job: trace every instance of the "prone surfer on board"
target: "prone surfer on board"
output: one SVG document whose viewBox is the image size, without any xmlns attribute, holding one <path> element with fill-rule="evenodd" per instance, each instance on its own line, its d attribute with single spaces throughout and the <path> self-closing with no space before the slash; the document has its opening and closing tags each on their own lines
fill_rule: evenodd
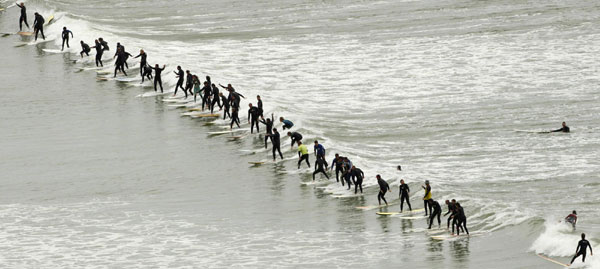
<svg viewBox="0 0 600 269">
<path fill-rule="evenodd" d="M 559 129 L 557 129 L 550 132 L 563 132 L 568 133 L 570 132 L 570 128 L 567 126 L 565 122 L 562 122 L 562 127 Z"/>
<path fill-rule="evenodd" d="M 20 9 L 21 14 L 20 15 L 19 21 L 20 33 L 22 30 L 22 23 L 24 22 L 28 29 L 30 28 L 28 23 L 27 20 L 26 8 L 23 2 L 19 3 L 21 4 L 15 3 Z"/>
<path fill-rule="evenodd" d="M 588 240 L 585 239 L 585 233 L 582 233 L 581 236 L 582 239 L 578 242 L 578 244 L 575 255 L 572 259 L 569 265 L 570 265 L 574 262 L 577 257 L 582 256 L 582 260 L 585 264 L 586 253 L 588 246 L 590 250 L 590 255 L 594 256 L 593 255 L 593 253 L 591 245 Z"/>
</svg>

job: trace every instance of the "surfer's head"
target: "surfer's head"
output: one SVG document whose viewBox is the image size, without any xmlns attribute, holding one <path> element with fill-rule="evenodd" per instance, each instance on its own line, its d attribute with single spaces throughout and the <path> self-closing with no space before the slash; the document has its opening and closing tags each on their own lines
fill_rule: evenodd
<svg viewBox="0 0 600 269">
<path fill-rule="evenodd" d="M 581 236 L 582 239 L 585 239 L 585 233 L 582 233 Z"/>
</svg>

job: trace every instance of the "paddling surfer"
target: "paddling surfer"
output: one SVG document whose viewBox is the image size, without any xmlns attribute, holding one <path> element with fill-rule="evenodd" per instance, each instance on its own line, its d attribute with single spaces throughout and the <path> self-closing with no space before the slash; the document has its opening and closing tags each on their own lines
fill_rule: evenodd
<svg viewBox="0 0 600 269">
<path fill-rule="evenodd" d="M 550 132 L 561 132 L 568 133 L 570 132 L 570 128 L 566 125 L 566 122 L 562 122 L 562 127 L 559 129 L 557 129 Z"/>
</svg>

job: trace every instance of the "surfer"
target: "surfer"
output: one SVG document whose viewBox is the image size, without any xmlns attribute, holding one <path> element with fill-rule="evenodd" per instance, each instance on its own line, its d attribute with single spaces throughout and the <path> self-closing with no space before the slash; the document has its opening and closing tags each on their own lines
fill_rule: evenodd
<svg viewBox="0 0 600 269">
<path fill-rule="evenodd" d="M 378 201 L 380 206 L 381 204 L 381 200 L 383 200 L 387 206 L 388 204 L 384 196 L 385 196 L 386 192 L 391 192 L 391 190 L 388 183 L 384 180 L 382 179 L 380 175 L 376 175 L 376 178 L 380 187 L 380 189 L 378 195 Z"/>
<path fill-rule="evenodd" d="M 325 154 L 326 152 L 324 147 L 316 140 L 314 142 L 314 152 L 317 159 L 322 158 L 324 159 L 325 158 Z"/>
<path fill-rule="evenodd" d="M 20 8 L 20 15 L 19 22 L 20 32 L 22 32 L 22 23 L 24 22 L 29 30 L 29 28 L 30 28 L 27 21 L 27 17 L 26 8 L 23 2 L 19 3 L 21 4 L 14 3 Z"/>
<path fill-rule="evenodd" d="M 317 173 L 321 173 L 325 175 L 325 176 L 329 181 L 329 178 L 325 170 L 328 166 L 327 161 L 326 163 L 325 159 L 319 158 L 317 158 L 315 162 L 315 170 L 313 173 L 313 181 L 315 180 L 315 176 Z"/>
<path fill-rule="evenodd" d="M 89 56 L 89 53 L 91 50 L 88 44 L 84 43 L 84 42 L 82 39 L 80 42 L 82 49 L 82 51 L 80 53 L 82 59 L 83 57 L 84 52 L 87 55 L 85 56 Z"/>
<path fill-rule="evenodd" d="M 343 172 L 343 157 L 342 157 L 337 153 L 336 153 L 334 158 L 332 161 L 332 165 L 330 169 L 331 170 L 333 170 L 335 164 L 336 181 L 339 182 L 339 173 L 342 172 Z M 342 180 L 342 186 L 343 184 L 343 178 Z"/>
<path fill-rule="evenodd" d="M 193 90 L 193 75 L 192 75 L 190 70 L 186 70 L 185 73 L 185 85 L 184 92 L 189 93 L 190 96 L 193 95 L 192 88 Z"/>
<path fill-rule="evenodd" d="M 304 146 L 301 141 L 298 141 L 298 154 L 299 158 L 298 165 L 298 169 L 300 169 L 300 166 L 303 160 L 305 160 L 310 169 L 309 156 L 308 150 L 305 144 Z"/>
<path fill-rule="evenodd" d="M 287 129 L 291 129 L 294 125 L 290 120 L 287 120 L 283 118 L 285 117 L 280 117 L 280 121 L 283 125 L 283 130 Z"/>
<path fill-rule="evenodd" d="M 401 179 L 399 189 L 400 203 L 400 212 L 404 211 L 403 210 L 403 206 L 405 199 L 410 211 L 412 211 L 411 205 L 409 199 L 410 189 L 403 179 Z"/>
<path fill-rule="evenodd" d="M 222 109 L 220 94 L 218 87 L 215 84 L 211 84 L 212 88 L 212 101 L 210 105 L 211 107 L 211 114 L 212 114 L 214 110 L 215 104 L 219 106 L 219 109 Z"/>
<path fill-rule="evenodd" d="M 448 210 L 444 215 L 445 216 L 450 215 L 447 220 L 447 228 L 449 231 L 451 220 L 452 222 L 452 234 L 454 234 L 454 228 L 456 225 L 458 230 L 462 227 L 457 226 L 457 219 L 458 211 L 456 205 L 456 200 L 452 198 L 452 201 L 448 200 L 444 201 L 447 206 Z"/>
<path fill-rule="evenodd" d="M 440 217 L 441 213 L 441 209 L 440 204 L 432 199 L 429 199 L 430 211 L 429 225 L 428 229 L 431 229 L 431 227 L 433 223 L 435 217 L 437 216 L 438 224 L 438 226 L 441 226 L 441 221 Z M 432 211 L 433 208 L 433 213 Z"/>
<path fill-rule="evenodd" d="M 231 128 L 232 130 L 234 122 L 240 129 L 239 121 L 238 110 L 239 109 L 234 107 L 233 109 L 232 107 L 231 121 L 230 126 L 230 130 Z"/>
<path fill-rule="evenodd" d="M 124 46 L 121 45 L 120 42 L 117 42 L 116 48 L 117 46 L 117 51 L 113 57 L 113 58 L 118 57 L 119 50 L 120 48 L 121 52 L 125 53 L 125 54 L 124 58 L 120 59 L 122 60 L 122 63 L 120 64 L 124 65 L 125 68 L 130 69 L 128 68 L 127 59 L 132 55 L 127 52 L 126 51 L 124 47 Z M 122 67 L 121 69 L 123 69 Z"/>
<path fill-rule="evenodd" d="M 265 143 L 265 150 L 267 147 L 267 141 L 270 137 L 272 134 L 272 130 L 274 119 L 273 112 L 271 115 L 271 118 L 267 118 L 266 121 L 263 116 L 261 116 L 261 120 L 258 121 L 266 126 L 266 128 Z"/>
<path fill-rule="evenodd" d="M 258 133 L 259 131 L 259 124 L 258 120 L 259 116 L 259 110 L 258 108 L 253 106 L 252 103 L 249 103 L 248 117 L 248 121 L 251 125 L 251 133 L 252 135 L 253 131 L 255 125 Z"/>
<path fill-rule="evenodd" d="M 142 80 L 143 79 L 145 71 L 144 72 L 145 67 L 147 64 L 147 55 L 143 49 L 140 49 L 140 51 L 138 55 L 133 58 L 137 58 L 141 57 L 140 64 L 140 75 L 142 76 Z"/>
<path fill-rule="evenodd" d="M 280 135 L 275 127 L 272 130 L 273 132 L 271 136 L 271 140 L 273 148 L 272 147 L 273 161 L 277 160 L 276 159 L 275 151 L 276 153 L 276 150 L 279 154 L 281 159 L 283 160 L 283 156 L 280 149 Z"/>
<path fill-rule="evenodd" d="M 152 79 L 152 69 L 150 65 L 146 64 L 139 69 L 143 70 L 143 72 L 141 76 L 142 78 L 142 80 L 140 84 L 143 84 L 145 76 L 146 77 L 150 80 Z"/>
<path fill-rule="evenodd" d="M 62 36 L 62 46 L 61 51 L 65 50 L 64 49 L 65 41 L 66 43 L 68 48 L 70 48 L 69 43 L 69 34 L 72 38 L 74 37 L 72 31 L 69 30 L 65 27 L 63 27 Z"/>
<path fill-rule="evenodd" d="M 194 89 L 193 93 L 194 99 L 194 103 L 196 102 L 196 98 L 198 94 L 201 94 L 200 82 L 198 77 L 197 75 L 193 75 L 192 78 L 193 81 L 192 81 Z M 202 99 L 202 96 L 201 97 Z"/>
<path fill-rule="evenodd" d="M 161 89 L 161 93 L 163 93 L 163 89 L 161 76 L 161 72 L 165 69 L 166 65 L 163 65 L 163 68 L 160 68 L 158 64 L 155 64 L 155 67 L 151 68 L 155 71 L 154 78 L 154 85 L 155 93 L 157 90 L 157 84 L 159 85 Z"/>
<path fill-rule="evenodd" d="M 469 234 L 466 224 L 467 222 L 466 216 L 465 216 L 463 207 L 459 203 L 454 200 L 453 201 L 455 202 L 456 214 L 455 216 L 456 220 L 457 231 L 457 235 L 460 235 L 460 230 L 462 229 L 468 236 Z"/>
<path fill-rule="evenodd" d="M 227 116 L 230 117 L 231 117 L 229 110 L 230 110 L 230 104 L 227 99 L 223 94 L 224 93 L 219 93 L 221 100 L 223 104 L 223 120 L 225 120 Z"/>
<path fill-rule="evenodd" d="M 550 132 L 563 132 L 567 133 L 570 132 L 570 128 L 567 126 L 565 122 L 562 122 L 562 127 L 559 129 L 557 129 Z"/>
<path fill-rule="evenodd" d="M 91 47 L 96 49 L 96 53 L 95 61 L 96 63 L 97 68 L 99 63 L 101 68 L 102 67 L 103 67 L 102 59 L 103 53 L 103 47 L 99 40 L 95 40 L 95 46 Z"/>
<path fill-rule="evenodd" d="M 38 36 L 38 32 L 41 32 L 41 37 L 42 35 L 43 40 L 45 40 L 45 36 L 43 30 L 43 26 L 45 21 L 43 17 L 43 16 L 36 12 L 34 14 L 34 21 L 33 26 L 34 24 L 35 37 L 35 41 L 37 41 Z"/>
<path fill-rule="evenodd" d="M 303 137 L 300 133 L 296 132 L 288 132 L 287 134 L 291 139 L 291 148 L 293 148 L 294 143 L 297 143 L 299 147 L 301 143 L 301 141 Z"/>
<path fill-rule="evenodd" d="M 574 262 L 577 257 L 582 256 L 582 262 L 586 263 L 585 262 L 587 248 L 589 247 L 590 251 L 590 255 L 594 256 L 593 255 L 593 253 L 591 245 L 588 240 L 585 239 L 585 233 L 581 233 L 581 239 L 578 243 L 575 256 L 572 259 L 569 265 L 569 266 Z"/>
<path fill-rule="evenodd" d="M 263 117 L 263 105 L 260 95 L 257 95 L 257 105 L 259 112 L 259 116 Z"/>
<path fill-rule="evenodd" d="M 422 187 L 425 191 L 424 197 L 423 198 L 424 202 L 425 216 L 427 216 L 428 209 L 429 207 L 429 212 L 431 215 L 432 206 L 429 202 L 432 198 L 431 192 L 431 188 L 429 184 L 429 180 L 426 180 L 425 182 L 425 186 L 422 186 Z"/>
<path fill-rule="evenodd" d="M 351 170 L 350 174 L 351 172 L 352 181 L 355 186 L 355 193 L 356 195 L 359 187 L 362 195 L 363 192 L 362 189 L 362 185 L 364 176 L 364 172 L 360 169 L 355 167 L 356 166 L 352 166 Z M 317 159 L 326 160 L 323 158 L 319 158 Z M 356 181 L 355 179 L 356 177 Z"/>
<path fill-rule="evenodd" d="M 342 185 L 344 185 L 344 180 L 345 180 L 348 186 L 348 190 L 350 189 L 351 185 L 351 169 L 353 165 L 351 161 L 346 157 L 344 157 L 343 160 L 343 165 L 342 163 L 343 171 L 342 176 L 343 178 Z"/>
<path fill-rule="evenodd" d="M 174 71 L 175 74 L 178 79 L 173 96 L 175 96 L 178 90 L 178 88 L 181 88 L 185 95 L 185 98 L 187 98 L 187 91 L 183 87 L 184 78 L 185 78 L 184 72 L 181 67 L 182 66 L 177 66 L 177 71 Z"/>
<path fill-rule="evenodd" d="M 114 77 L 116 77 L 117 71 L 119 71 L 120 70 L 126 77 L 127 75 L 125 71 L 124 65 L 126 61 L 126 58 L 131 55 L 123 50 L 123 47 L 117 47 L 117 51 L 115 57 L 116 55 L 117 59 L 115 65 Z"/>
<path fill-rule="evenodd" d="M 99 40 L 99 41 L 102 46 L 102 49 L 106 51 L 109 51 L 109 47 L 107 42 L 103 40 L 103 38 L 101 37 L 97 39 Z"/>
<path fill-rule="evenodd" d="M 573 210 L 571 214 L 570 214 L 566 217 L 565 218 L 565 222 L 570 223 L 575 231 L 576 221 L 577 223 L 577 214 L 575 210 Z"/>
<path fill-rule="evenodd" d="M 210 99 L 209 101 L 212 92 L 212 88 L 209 80 L 206 80 L 202 89 L 200 90 L 203 92 L 202 101 L 202 110 L 204 110 L 205 106 L 205 104 L 208 109 L 210 105 Z"/>
</svg>

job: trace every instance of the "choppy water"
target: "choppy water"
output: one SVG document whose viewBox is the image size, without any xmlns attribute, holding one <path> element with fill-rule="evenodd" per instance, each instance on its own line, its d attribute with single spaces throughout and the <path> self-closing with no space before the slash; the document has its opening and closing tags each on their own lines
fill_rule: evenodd
<svg viewBox="0 0 600 269">
<path fill-rule="evenodd" d="M 73 48 L 81 38 L 90 44 L 100 35 L 112 45 L 120 41 L 132 54 L 143 48 L 151 64 L 167 64 L 166 87 L 172 90 L 175 80 L 171 71 L 177 64 L 223 84 L 231 83 L 250 100 L 260 93 L 267 111 L 292 119 L 308 141 L 317 137 L 333 153 L 348 156 L 367 173 L 366 186 L 375 186 L 374 174 L 380 174 L 395 186 L 402 176 L 415 191 L 425 179 L 432 181 L 434 198 L 462 200 L 472 228 L 482 236 L 450 243 L 433 241 L 421 231 L 425 222 L 376 217 L 373 211 L 360 212 L 353 207 L 375 203 L 375 187 L 369 187 L 364 197 L 334 198 L 330 195 L 349 195 L 339 184 L 300 185 L 310 177 L 296 172 L 292 163 L 248 169 L 246 162 L 268 158 L 259 138 L 230 143 L 219 137 L 206 137 L 202 122 L 179 117 L 179 110 L 169 108 L 159 97 L 138 97 L 149 89 L 111 81 L 98 83 L 93 72 L 80 72 L 79 67 L 90 64 L 70 62 L 79 56 L 45 53 L 42 48 L 54 48 L 60 41 L 14 48 L 21 38 L 13 36 L 0 39 L 5 56 L 2 75 L 2 167 L 0 208 L 6 264 L 30 267 L 101 265 L 125 266 L 302 267 L 499 267 L 550 266 L 532 254 L 543 253 L 565 261 L 573 253 L 578 235 L 553 224 L 575 208 L 580 216 L 580 227 L 597 246 L 600 229 L 598 187 L 599 156 L 598 53 L 600 5 L 591 1 L 204 1 L 126 1 L 28 1 L 28 11 L 55 15 L 58 21 L 47 28 L 47 35 L 57 37 L 63 25 L 74 31 Z M 14 33 L 19 11 L 12 7 L 0 15 L 0 31 Z M 563 120 L 571 126 L 571 134 L 540 134 L 535 132 L 558 128 Z M 25 78 L 32 72 L 41 78 L 32 83 Z M 394 171 L 397 164 L 403 165 L 404 172 Z M 253 156 L 239 150 L 257 150 Z M 417 192 L 412 205 L 420 205 Z M 593 257 L 587 264 L 600 265 Z"/>
</svg>

